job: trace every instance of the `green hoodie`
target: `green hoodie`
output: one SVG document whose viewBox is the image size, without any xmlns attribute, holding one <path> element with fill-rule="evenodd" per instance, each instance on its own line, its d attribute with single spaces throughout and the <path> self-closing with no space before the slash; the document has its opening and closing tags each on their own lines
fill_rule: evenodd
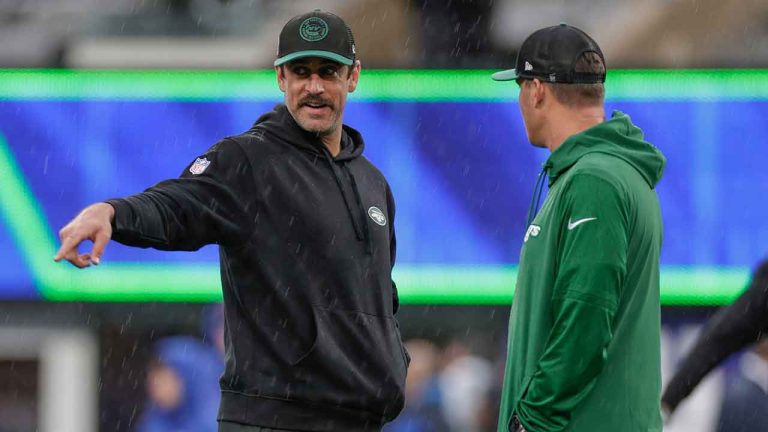
<svg viewBox="0 0 768 432">
<path fill-rule="evenodd" d="M 510 317 L 508 350 L 498 432 L 508 432 L 512 416 L 516 415 L 528 432 L 661 432 L 660 403 L 660 337 L 659 256 L 662 240 L 662 226 L 655 186 L 661 178 L 666 160 L 659 150 L 643 140 L 643 133 L 624 113 L 614 112 L 612 119 L 570 137 L 553 152 L 543 168 L 549 179 L 550 191 L 540 211 L 529 224 L 521 253 L 515 296 Z"/>
</svg>

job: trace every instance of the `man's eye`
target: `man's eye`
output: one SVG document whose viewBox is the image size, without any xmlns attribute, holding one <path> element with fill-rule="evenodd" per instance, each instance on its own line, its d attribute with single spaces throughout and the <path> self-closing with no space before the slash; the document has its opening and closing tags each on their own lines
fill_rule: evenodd
<svg viewBox="0 0 768 432">
<path fill-rule="evenodd" d="M 292 72 L 297 75 L 304 76 L 308 74 L 308 69 L 305 67 L 294 67 L 293 69 L 292 67 Z"/>
<path fill-rule="evenodd" d="M 337 69 L 332 67 L 326 67 L 328 68 L 324 68 L 320 71 L 323 76 L 327 76 L 328 77 L 333 76 L 337 74 Z"/>
</svg>

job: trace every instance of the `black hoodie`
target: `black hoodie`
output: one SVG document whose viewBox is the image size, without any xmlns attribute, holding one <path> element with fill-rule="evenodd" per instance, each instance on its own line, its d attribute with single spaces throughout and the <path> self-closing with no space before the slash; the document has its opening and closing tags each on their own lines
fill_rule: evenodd
<svg viewBox="0 0 768 432">
<path fill-rule="evenodd" d="M 364 144 L 358 131 L 343 125 L 342 151 L 334 159 L 317 136 L 300 128 L 283 104 L 274 110 L 262 116 L 247 133 L 223 139 L 186 168 L 179 179 L 164 181 L 135 196 L 107 201 L 115 207 L 113 240 L 129 245 L 167 250 L 195 250 L 209 243 L 220 244 L 220 265 L 226 315 L 226 369 L 221 379 L 222 397 L 219 419 L 266 427 L 313 431 L 375 431 L 398 414 L 403 406 L 407 358 L 394 315 L 398 307 L 397 291 L 390 277 L 395 258 L 394 201 L 385 177 L 362 155 Z"/>
</svg>

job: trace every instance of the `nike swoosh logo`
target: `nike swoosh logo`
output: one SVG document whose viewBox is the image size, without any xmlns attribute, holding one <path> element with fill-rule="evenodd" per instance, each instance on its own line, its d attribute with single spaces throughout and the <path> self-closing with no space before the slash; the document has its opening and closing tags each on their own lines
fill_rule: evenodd
<svg viewBox="0 0 768 432">
<path fill-rule="evenodd" d="M 569 218 L 569 221 L 567 227 L 568 230 L 572 230 L 578 226 L 584 223 L 597 219 L 596 217 L 592 217 L 590 218 L 585 218 L 574 221 L 572 222 Z"/>
</svg>

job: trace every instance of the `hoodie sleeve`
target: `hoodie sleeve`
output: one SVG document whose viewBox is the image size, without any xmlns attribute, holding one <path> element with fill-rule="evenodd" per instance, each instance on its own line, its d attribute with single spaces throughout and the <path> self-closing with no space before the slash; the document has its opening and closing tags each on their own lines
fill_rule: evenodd
<svg viewBox="0 0 768 432">
<path fill-rule="evenodd" d="M 390 257 L 391 267 L 394 267 L 396 259 L 396 246 L 395 223 L 395 203 L 393 195 L 389 185 L 386 186 L 386 194 L 388 214 L 390 237 Z M 393 314 L 396 314 L 399 308 L 399 297 L 396 283 L 392 279 Z"/>
<path fill-rule="evenodd" d="M 249 213 L 247 191 L 253 184 L 250 165 L 244 152 L 237 143 L 229 139 L 224 139 L 213 146 L 203 155 L 188 165 L 179 178 L 161 182 L 140 193 L 126 198 L 107 200 L 115 209 L 112 239 L 129 246 L 148 247 L 164 250 L 196 250 L 205 245 L 214 243 L 229 246 L 238 244 L 250 238 L 253 219 Z"/>
<path fill-rule="evenodd" d="M 555 432 L 567 429 L 571 414 L 590 392 L 605 363 L 607 347 L 612 338 L 612 324 L 625 278 L 628 243 L 628 220 L 621 194 L 605 180 L 589 174 L 577 174 L 570 181 L 564 194 L 558 263 L 552 302 L 553 308 L 553 325 L 535 373 L 515 410 L 522 424 L 529 430 L 537 432 Z"/>
<path fill-rule="evenodd" d="M 672 412 L 676 409 L 680 402 L 687 397 L 707 374 L 731 354 L 763 338 L 768 329 L 768 262 L 764 262 L 756 272 L 748 289 L 732 304 L 719 310 L 706 324 L 694 347 L 687 355 L 670 381 L 662 397 L 663 404 Z"/>
</svg>

